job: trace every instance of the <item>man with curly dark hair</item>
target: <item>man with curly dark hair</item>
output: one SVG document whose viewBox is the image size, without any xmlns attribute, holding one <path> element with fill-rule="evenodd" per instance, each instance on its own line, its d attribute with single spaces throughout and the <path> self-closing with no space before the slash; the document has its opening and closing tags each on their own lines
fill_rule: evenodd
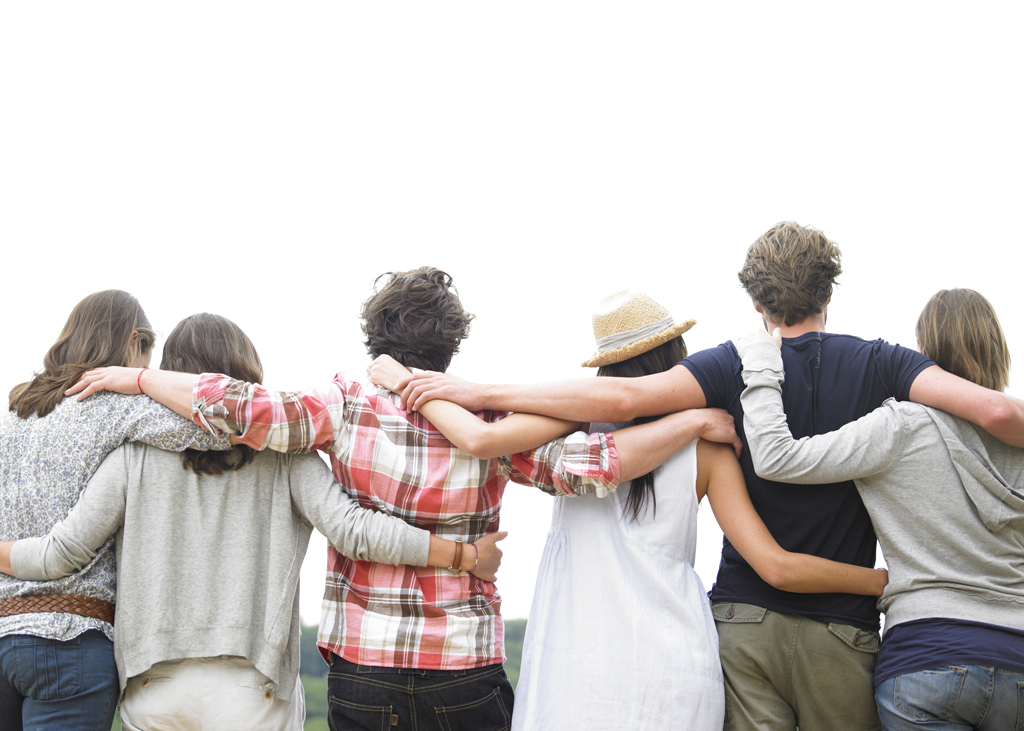
<svg viewBox="0 0 1024 731">
<path fill-rule="evenodd" d="M 769 229 L 750 246 L 739 278 L 769 332 L 780 329 L 786 377 L 782 401 L 795 438 L 827 433 L 859 418 L 891 398 L 916 401 L 970 420 L 1011 445 L 1024 446 L 1024 402 L 948 374 L 920 353 L 884 342 L 825 332 L 827 309 L 841 268 L 839 248 L 822 231 L 785 221 Z M 793 594 L 776 590 L 760 579 L 726 539 L 717 579 L 711 591 L 726 684 L 726 730 L 878 729 L 872 677 L 880 619 L 873 598 L 841 594 Z M 639 378 L 602 378 L 535 386 L 481 386 L 430 374 L 414 376 L 404 392 L 404 402 L 415 409 L 434 397 L 452 401 L 470 409 L 497 408 L 596 422 L 618 422 L 690 408 L 719 406 L 731 413 L 745 445 L 740 397 L 744 387 L 741 361 L 731 341 L 692 355 L 667 372 Z M 751 500 L 774 537 L 784 548 L 866 567 L 874 566 L 876 538 L 868 516 L 852 481 L 833 485 L 786 485 L 762 479 L 754 472 L 748 449 L 744 449 L 741 461 Z"/>
</svg>

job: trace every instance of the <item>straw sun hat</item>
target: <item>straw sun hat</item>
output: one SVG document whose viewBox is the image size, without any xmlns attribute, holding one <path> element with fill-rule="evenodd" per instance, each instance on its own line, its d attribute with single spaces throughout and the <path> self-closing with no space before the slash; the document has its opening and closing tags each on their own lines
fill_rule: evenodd
<svg viewBox="0 0 1024 731">
<path fill-rule="evenodd" d="M 643 292 L 624 290 L 608 296 L 599 303 L 593 315 L 593 327 L 598 350 L 592 357 L 582 363 L 582 367 L 596 367 L 624 361 L 654 348 L 686 332 L 697 322 L 693 318 L 675 325 L 670 312 Z"/>
</svg>

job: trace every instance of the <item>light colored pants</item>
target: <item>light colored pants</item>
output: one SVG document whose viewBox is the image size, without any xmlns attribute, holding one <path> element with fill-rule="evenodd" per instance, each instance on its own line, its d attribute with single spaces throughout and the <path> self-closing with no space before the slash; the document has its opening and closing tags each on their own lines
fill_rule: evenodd
<svg viewBox="0 0 1024 731">
<path fill-rule="evenodd" d="M 147 671 L 128 680 L 120 711 L 122 727 L 126 731 L 175 731 L 179 730 L 214 731 L 301 731 L 305 715 L 304 697 L 300 681 L 296 680 L 295 692 L 290 702 L 274 695 L 277 686 L 243 657 L 220 656 L 216 657 L 187 659 L 157 663 Z"/>
<path fill-rule="evenodd" d="M 798 726 L 801 731 L 873 731 L 881 728 L 874 697 L 873 672 L 879 640 L 879 633 L 834 623 L 827 624 L 799 616 L 779 613 L 751 605 L 738 603 L 717 603 L 712 608 L 720 638 L 720 652 L 726 688 L 726 731 L 793 731 Z"/>
</svg>

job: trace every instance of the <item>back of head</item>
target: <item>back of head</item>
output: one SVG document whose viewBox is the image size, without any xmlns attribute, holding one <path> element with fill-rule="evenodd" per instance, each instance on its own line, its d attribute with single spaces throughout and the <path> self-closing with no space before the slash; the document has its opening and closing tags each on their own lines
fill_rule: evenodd
<svg viewBox="0 0 1024 731">
<path fill-rule="evenodd" d="M 1010 362 L 1009 351 L 999 321 L 991 304 L 978 292 L 968 289 L 952 289 L 938 291 L 925 306 L 917 323 L 916 332 L 922 352 L 947 371 L 989 389 L 1003 391 L 1008 384 Z"/>
<path fill-rule="evenodd" d="M 261 361 L 251 340 L 236 324 L 224 317 L 208 313 L 200 313 L 182 320 L 169 335 L 164 346 L 161 369 L 189 373 L 222 373 L 236 379 L 252 383 L 261 383 L 263 378 Z M 256 452 L 248 446 L 238 445 L 228 452 L 186 450 L 183 456 L 184 465 L 199 474 L 221 475 L 224 470 L 237 470 L 253 460 Z"/>
<path fill-rule="evenodd" d="M 64 391 L 79 379 L 82 374 L 91 369 L 109 366 L 127 366 L 138 356 L 148 354 L 155 343 L 155 334 L 139 303 L 131 294 L 118 290 L 107 290 L 88 295 L 74 307 L 59 337 L 45 355 L 43 370 L 30 381 L 18 385 L 9 394 L 9 409 L 23 419 L 34 413 L 41 417 L 48 415 L 64 397 Z"/>
<path fill-rule="evenodd" d="M 429 266 L 405 272 L 390 272 L 382 275 L 375 281 L 375 293 L 363 303 L 361 315 L 366 348 L 370 356 L 389 355 L 405 366 L 445 372 L 463 339 L 468 337 L 473 316 L 464 310 L 450 276 L 441 270 Z"/>
<path fill-rule="evenodd" d="M 825 309 L 841 271 L 841 253 L 838 247 L 819 230 L 801 226 L 793 222 L 782 222 L 771 228 L 749 247 L 744 265 L 738 275 L 742 286 L 754 302 L 760 305 L 765 315 L 773 322 L 781 322 L 791 326 L 811 316 L 819 314 Z"/>
</svg>

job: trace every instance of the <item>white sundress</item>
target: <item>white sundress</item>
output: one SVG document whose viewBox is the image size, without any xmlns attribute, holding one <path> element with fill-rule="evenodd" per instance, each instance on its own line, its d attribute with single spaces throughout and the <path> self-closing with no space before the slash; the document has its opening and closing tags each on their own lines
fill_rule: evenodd
<svg viewBox="0 0 1024 731">
<path fill-rule="evenodd" d="M 722 729 L 724 718 L 724 690 L 717 633 L 704 587 L 693 569 L 696 540 L 696 441 L 670 458 L 654 475 L 658 511 L 653 518 L 650 502 L 638 521 L 631 524 L 622 512 L 631 485 L 625 483 L 605 499 L 588 496 L 556 498 L 552 523 L 540 565 L 524 645 L 520 678 L 516 692 L 512 727 L 513 731 L 584 729 L 588 731 L 652 729 Z M 595 424 L 591 430 L 611 431 L 616 426 Z"/>
</svg>

